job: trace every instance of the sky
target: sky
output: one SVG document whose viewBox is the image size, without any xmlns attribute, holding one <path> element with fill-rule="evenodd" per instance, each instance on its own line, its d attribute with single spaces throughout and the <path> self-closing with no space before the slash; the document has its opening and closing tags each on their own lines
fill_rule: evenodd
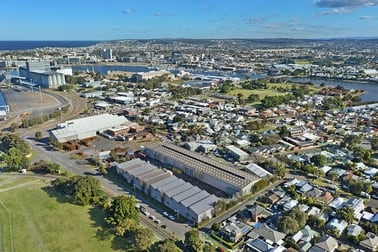
<svg viewBox="0 0 378 252">
<path fill-rule="evenodd" d="M 301 38 L 305 39 L 324 38 L 378 37 L 378 0 L 58 0 L 1 0 L 0 5 L 0 40 L 101 40 L 169 38 L 212 38 L 216 39 L 227 38 Z"/>
</svg>

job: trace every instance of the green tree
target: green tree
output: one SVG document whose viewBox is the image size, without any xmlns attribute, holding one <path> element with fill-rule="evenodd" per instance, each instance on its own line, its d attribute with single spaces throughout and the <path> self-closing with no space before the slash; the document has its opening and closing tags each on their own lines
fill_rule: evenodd
<svg viewBox="0 0 378 252">
<path fill-rule="evenodd" d="M 297 221 L 293 218 L 291 216 L 283 215 L 279 217 L 279 218 L 277 221 L 276 226 L 279 231 L 284 232 L 287 234 L 295 234 L 299 229 L 300 228 Z"/>
<path fill-rule="evenodd" d="M 176 246 L 175 242 L 173 240 L 167 239 L 162 241 L 156 242 L 151 246 L 150 251 L 153 252 L 181 252 L 182 250 Z"/>
<path fill-rule="evenodd" d="M 326 156 L 319 154 L 316 155 L 312 156 L 310 160 L 310 161 L 315 164 L 314 165 L 318 167 L 322 167 L 327 163 L 327 159 Z"/>
<path fill-rule="evenodd" d="M 310 215 L 308 216 L 308 220 L 307 222 L 309 226 L 315 229 L 320 229 L 324 227 L 325 223 L 325 221 L 314 215 Z"/>
<path fill-rule="evenodd" d="M 36 133 L 35 131 L 35 138 L 40 139 L 42 136 L 42 132 L 41 131 L 37 131 Z"/>
<path fill-rule="evenodd" d="M 6 163 L 7 165 L 7 169 L 11 171 L 19 171 L 19 170 L 28 168 L 29 163 L 29 159 L 25 157 L 25 156 L 20 149 L 15 148 L 17 147 L 12 147 L 4 154 L 3 155 L 3 159 Z"/>
<path fill-rule="evenodd" d="M 205 243 L 202 249 L 203 252 L 215 252 L 216 250 L 216 248 L 212 245 L 208 243 Z"/>
<path fill-rule="evenodd" d="M 345 220 L 349 224 L 353 223 L 354 219 L 354 211 L 351 207 L 345 206 L 337 210 L 336 211 L 337 216 Z"/>
<path fill-rule="evenodd" d="M 148 249 L 151 245 L 153 241 L 154 235 L 150 229 L 139 227 L 135 232 L 133 236 L 134 244 L 137 251 L 144 251 Z"/>
<path fill-rule="evenodd" d="M 184 244 L 189 251 L 197 252 L 201 252 L 202 250 L 202 242 L 199 236 L 199 233 L 197 229 L 193 228 L 192 229 L 188 231 L 185 233 L 185 237 Z"/>
<path fill-rule="evenodd" d="M 340 145 L 341 147 L 346 148 L 350 150 L 351 150 L 357 145 L 361 143 L 361 136 L 355 135 L 348 135 L 344 136 L 343 140 Z"/>
<path fill-rule="evenodd" d="M 288 129 L 287 126 L 282 126 L 279 131 L 279 136 L 283 138 L 284 137 L 288 137 L 290 134 Z"/>
<path fill-rule="evenodd" d="M 377 151 L 378 151 L 378 136 L 374 136 L 376 137 L 372 137 L 371 142 L 371 144 L 372 150 Z"/>
<path fill-rule="evenodd" d="M 131 196 L 120 195 L 112 199 L 110 206 L 106 209 L 106 216 L 105 221 L 110 224 L 114 226 L 118 225 L 123 221 L 128 218 L 133 219 L 136 221 L 139 221 L 139 213 L 137 208 L 135 207 L 137 203 L 135 197 Z"/>
</svg>

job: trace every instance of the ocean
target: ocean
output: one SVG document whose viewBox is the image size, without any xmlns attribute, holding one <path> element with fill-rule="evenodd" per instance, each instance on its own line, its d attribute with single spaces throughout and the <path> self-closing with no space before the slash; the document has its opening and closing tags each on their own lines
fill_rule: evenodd
<svg viewBox="0 0 378 252">
<path fill-rule="evenodd" d="M 61 47 L 66 48 L 83 47 L 90 46 L 100 42 L 102 41 L 0 41 L 0 51 L 15 50 L 29 50 L 38 48 L 53 47 Z"/>
</svg>

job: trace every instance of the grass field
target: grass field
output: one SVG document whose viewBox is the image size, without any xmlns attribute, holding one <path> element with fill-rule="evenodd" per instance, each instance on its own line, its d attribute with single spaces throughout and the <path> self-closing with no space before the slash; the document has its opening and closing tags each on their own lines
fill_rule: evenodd
<svg viewBox="0 0 378 252">
<path fill-rule="evenodd" d="M 12 240 L 14 251 L 117 251 L 121 247 L 117 242 L 113 235 L 107 233 L 102 229 L 103 221 L 103 212 L 95 208 L 89 207 L 78 206 L 68 203 L 62 201 L 62 197 L 48 187 L 48 182 L 38 179 L 8 178 L 6 179 L 15 180 L 8 183 L 3 182 L 0 186 L 0 238 L 0 251 L 12 251 Z"/>
<path fill-rule="evenodd" d="M 237 96 L 238 93 L 242 93 L 243 94 L 243 98 L 246 99 L 249 95 L 254 94 L 255 94 L 259 95 L 260 99 L 262 99 L 266 96 L 272 96 L 281 95 L 285 95 L 285 93 L 276 91 L 274 90 L 265 90 L 261 89 L 257 90 L 239 89 L 233 89 L 235 90 L 231 90 L 228 94 L 229 95 Z"/>
</svg>

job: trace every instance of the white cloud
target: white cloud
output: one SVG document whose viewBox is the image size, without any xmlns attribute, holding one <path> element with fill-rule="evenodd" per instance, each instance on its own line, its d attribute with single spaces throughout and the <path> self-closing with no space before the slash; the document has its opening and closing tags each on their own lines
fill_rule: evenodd
<svg viewBox="0 0 378 252">
<path fill-rule="evenodd" d="M 134 10 L 128 9 L 126 9 L 122 11 L 122 13 L 127 14 L 132 14 L 137 12 Z"/>
<path fill-rule="evenodd" d="M 349 13 L 357 9 L 362 8 L 376 6 L 378 6 L 378 0 L 315 0 L 314 4 L 316 7 L 323 8 L 327 8 L 332 10 L 322 12 L 318 14 L 320 16 L 338 14 L 344 14 Z"/>
<path fill-rule="evenodd" d="M 322 8 L 358 8 L 365 7 L 374 6 L 378 5 L 378 0 L 316 0 L 315 2 L 315 6 Z"/>
<path fill-rule="evenodd" d="M 159 17 L 166 16 L 175 16 L 177 15 L 173 12 L 167 13 L 165 13 L 158 12 L 153 15 Z"/>
</svg>

